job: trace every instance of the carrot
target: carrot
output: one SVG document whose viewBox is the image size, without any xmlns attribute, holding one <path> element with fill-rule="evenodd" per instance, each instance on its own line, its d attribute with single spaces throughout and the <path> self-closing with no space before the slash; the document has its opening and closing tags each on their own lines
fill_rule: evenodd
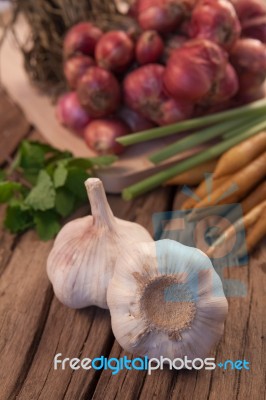
<svg viewBox="0 0 266 400">
<path fill-rule="evenodd" d="M 254 225 L 249 229 L 247 233 L 246 242 L 239 251 L 238 254 L 240 258 L 244 256 L 246 252 L 251 253 L 255 248 L 258 243 L 265 237 L 266 233 L 266 225 L 265 221 L 266 217 L 266 211 L 264 208 L 264 210 L 260 217 Z"/>
<path fill-rule="evenodd" d="M 266 199 L 266 181 L 264 181 L 259 185 L 258 185 L 256 189 L 247 197 L 243 200 L 242 205 L 242 209 L 244 214 L 247 214 L 252 208 L 256 206 L 265 199 Z"/>
<path fill-rule="evenodd" d="M 205 198 L 205 197 L 208 193 L 208 189 L 207 187 L 206 180 L 204 180 L 193 193 L 201 199 Z M 196 200 L 191 197 L 184 202 L 181 208 L 182 210 L 186 210 L 194 208 L 194 207 L 197 203 L 197 200 Z M 223 177 L 222 178 L 216 179 L 212 181 L 212 190 L 214 190 L 216 189 L 228 179 Z"/>
<path fill-rule="evenodd" d="M 210 161 L 202 164 L 197 167 L 195 167 L 184 173 L 180 174 L 166 182 L 166 185 L 195 185 L 200 183 L 204 179 L 204 175 L 207 171 L 209 173 L 213 172 L 216 166 L 217 162 L 217 160 L 212 160 Z"/>
<path fill-rule="evenodd" d="M 262 132 L 239 144 L 229 150 L 223 155 L 221 157 L 214 172 L 214 177 L 219 178 L 236 172 L 248 165 L 249 163 L 255 159 L 266 150 L 266 132 Z"/>
<path fill-rule="evenodd" d="M 256 187 L 241 203 L 242 209 L 242 214 L 245 215 L 255 207 L 259 204 L 266 199 L 266 181 L 264 181 Z M 239 216 L 239 208 L 235 207 L 227 213 L 226 218 L 233 223 Z"/>
<path fill-rule="evenodd" d="M 200 208 L 205 207 L 216 205 L 237 203 L 247 195 L 266 175 L 266 152 L 265 152 L 252 162 L 252 163 L 241 170 L 228 179 L 226 179 L 224 183 L 220 184 L 212 194 L 210 199 L 208 195 L 201 201 L 195 205 L 195 210 Z M 236 185 L 237 189 L 231 193 L 229 192 L 232 185 Z M 227 191 L 228 195 L 226 196 Z"/>
<path fill-rule="evenodd" d="M 266 200 L 264 200 L 250 211 L 242 218 L 238 220 L 226 230 L 222 234 L 213 244 L 208 251 L 208 256 L 211 257 L 214 253 L 216 249 L 226 241 L 230 240 L 235 234 L 236 232 L 241 231 L 244 226 L 246 230 L 248 229 L 258 221 L 266 208 Z"/>
</svg>

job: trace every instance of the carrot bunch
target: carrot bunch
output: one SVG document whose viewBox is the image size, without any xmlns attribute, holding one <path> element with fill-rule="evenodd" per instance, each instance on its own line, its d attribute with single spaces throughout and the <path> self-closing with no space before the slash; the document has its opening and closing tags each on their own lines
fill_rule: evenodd
<svg viewBox="0 0 266 400">
<path fill-rule="evenodd" d="M 230 211 L 227 217 L 231 221 L 235 221 L 233 225 L 220 234 L 207 253 L 212 256 L 221 244 L 226 241 L 230 240 L 236 231 L 245 227 L 247 235 L 246 240 L 246 249 L 243 248 L 239 250 L 239 256 L 243 256 L 245 250 L 251 252 L 266 234 L 266 224 L 265 220 L 266 212 L 266 132 L 261 132 L 232 148 L 221 156 L 213 171 L 212 180 L 208 183 L 204 180 L 195 191 L 195 195 L 201 200 L 197 201 L 192 198 L 187 199 L 182 206 L 182 210 L 191 210 L 188 217 L 189 220 L 197 219 L 208 214 L 208 207 L 212 206 L 239 203 L 241 203 L 244 216 L 241 220 L 234 220 L 234 209 Z M 210 189 L 211 184 L 211 193 L 209 193 Z"/>
</svg>

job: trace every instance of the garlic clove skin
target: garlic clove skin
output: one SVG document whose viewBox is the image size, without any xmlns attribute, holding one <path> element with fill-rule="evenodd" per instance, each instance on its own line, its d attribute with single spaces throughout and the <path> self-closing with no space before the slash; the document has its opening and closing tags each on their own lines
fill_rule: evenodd
<svg viewBox="0 0 266 400">
<path fill-rule="evenodd" d="M 187 357 L 192 360 L 206 357 L 212 348 L 218 341 L 223 333 L 225 320 L 228 310 L 228 304 L 224 294 L 221 281 L 208 257 L 200 251 L 194 248 L 185 246 L 175 241 L 167 239 L 151 243 L 143 243 L 132 246 L 129 258 L 122 254 L 117 260 L 114 274 L 107 291 L 107 299 L 111 314 L 112 328 L 115 336 L 120 345 L 126 350 L 137 355 L 159 358 L 161 356 L 172 359 Z"/>
<path fill-rule="evenodd" d="M 87 216 L 70 222 L 64 226 L 57 236 L 47 262 L 47 274 L 52 284 L 56 297 L 64 304 L 71 308 L 83 308 L 92 305 L 96 305 L 102 308 L 108 308 L 106 298 L 107 288 L 113 273 L 117 257 L 120 251 L 127 253 L 130 249 L 132 243 L 142 241 L 153 241 L 146 229 L 135 223 L 122 220 L 114 217 L 106 198 L 102 183 L 98 178 L 90 178 L 85 183 L 91 205 L 92 212 L 92 216 Z"/>
</svg>

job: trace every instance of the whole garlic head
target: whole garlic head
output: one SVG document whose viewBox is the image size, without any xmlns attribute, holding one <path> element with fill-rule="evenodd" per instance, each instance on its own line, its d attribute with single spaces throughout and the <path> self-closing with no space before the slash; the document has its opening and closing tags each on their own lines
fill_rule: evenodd
<svg viewBox="0 0 266 400">
<path fill-rule="evenodd" d="M 118 253 L 121 251 L 127 253 L 127 249 L 133 242 L 148 241 L 153 241 L 148 232 L 141 226 L 135 223 L 122 220 L 114 217 L 107 200 L 102 183 L 98 178 L 90 178 L 85 183 L 91 206 L 92 215 L 77 219 L 65 225 L 59 233 L 47 261 L 47 270 L 48 276 L 53 286 L 55 294 L 60 301 L 71 308 L 82 308 L 91 305 L 96 305 L 103 308 L 108 308 L 106 300 L 106 294 L 108 285 L 113 273 Z"/>
<path fill-rule="evenodd" d="M 157 242 L 137 244 L 131 247 L 130 253 L 122 254 L 117 260 L 115 271 L 107 292 L 107 299 L 111 314 L 113 332 L 118 342 L 126 350 L 141 357 L 145 355 L 150 358 L 163 356 L 171 359 L 188 357 L 192 360 L 208 355 L 212 347 L 220 338 L 224 329 L 224 323 L 228 310 L 228 304 L 224 294 L 221 281 L 214 269 L 210 260 L 204 253 L 197 249 L 185 246 L 175 241 L 166 239 Z"/>
</svg>

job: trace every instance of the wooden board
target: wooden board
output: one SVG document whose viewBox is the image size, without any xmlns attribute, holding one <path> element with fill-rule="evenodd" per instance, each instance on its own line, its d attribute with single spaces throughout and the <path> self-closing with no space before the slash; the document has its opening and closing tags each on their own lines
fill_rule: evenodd
<svg viewBox="0 0 266 400">
<path fill-rule="evenodd" d="M 33 124 L 52 145 L 63 150 L 70 149 L 76 156 L 87 157 L 95 155 L 85 144 L 80 138 L 72 134 L 66 129 L 60 125 L 56 119 L 54 107 L 49 98 L 38 91 L 35 87 L 30 84 L 28 77 L 23 67 L 23 58 L 11 34 L 8 34 L 3 44 L 1 51 L 1 56 L 0 63 L 2 84 L 11 97 L 21 108 L 27 117 L 28 121 Z M 155 167 L 148 159 L 148 155 L 161 147 L 174 141 L 174 137 L 129 147 L 112 168 L 99 172 L 99 176 L 103 181 L 107 192 L 114 193 L 119 193 L 124 188 L 140 179 L 150 175 L 155 172 L 165 168 L 170 163 L 166 161 L 161 167 Z M 20 19 L 16 29 L 22 41 L 26 37 L 28 37 L 29 30 L 23 18 Z M 181 160 L 196 151 L 188 151 L 169 161 L 171 162 Z"/>
<path fill-rule="evenodd" d="M 187 371 L 173 372 L 168 370 L 156 371 L 150 376 L 141 371 L 123 371 L 114 376 L 108 371 L 54 371 L 53 366 L 53 356 L 60 352 L 70 357 L 92 357 L 97 356 L 114 357 L 131 356 L 122 350 L 112 335 L 109 312 L 92 307 L 77 311 L 72 310 L 60 304 L 54 295 L 46 274 L 45 263 L 53 242 L 42 243 L 32 231 L 20 237 L 10 235 L 0 229 L 0 400 L 65 400 L 133 400 L 137 399 L 184 400 L 258 400 L 265 399 L 265 336 L 266 252 L 265 241 L 252 258 L 248 266 L 231 268 L 224 272 L 224 278 L 237 279 L 247 285 L 247 295 L 243 298 L 229 298 L 229 312 L 223 337 L 213 353 L 217 360 L 223 361 L 227 359 L 240 360 L 247 359 L 250 363 L 251 371 L 224 371 L 218 368 L 213 371 Z M 140 223 L 152 233 L 152 215 L 156 212 L 175 210 L 179 208 L 181 201 L 180 193 L 173 188 L 163 188 L 128 203 L 123 202 L 120 196 L 111 195 L 107 196 L 115 216 Z M 39 138 L 39 132 L 24 129 L 27 125 L 27 121 L 20 112 L 4 95 L 0 94 L 1 113 L 0 120 L 0 147 L 5 146 L 5 139 L 2 133 L 12 131 L 16 138 Z M 0 207 L 0 221 L 3 221 L 4 209 Z M 6 156 L 12 156 L 14 148 L 8 150 Z"/>
</svg>

